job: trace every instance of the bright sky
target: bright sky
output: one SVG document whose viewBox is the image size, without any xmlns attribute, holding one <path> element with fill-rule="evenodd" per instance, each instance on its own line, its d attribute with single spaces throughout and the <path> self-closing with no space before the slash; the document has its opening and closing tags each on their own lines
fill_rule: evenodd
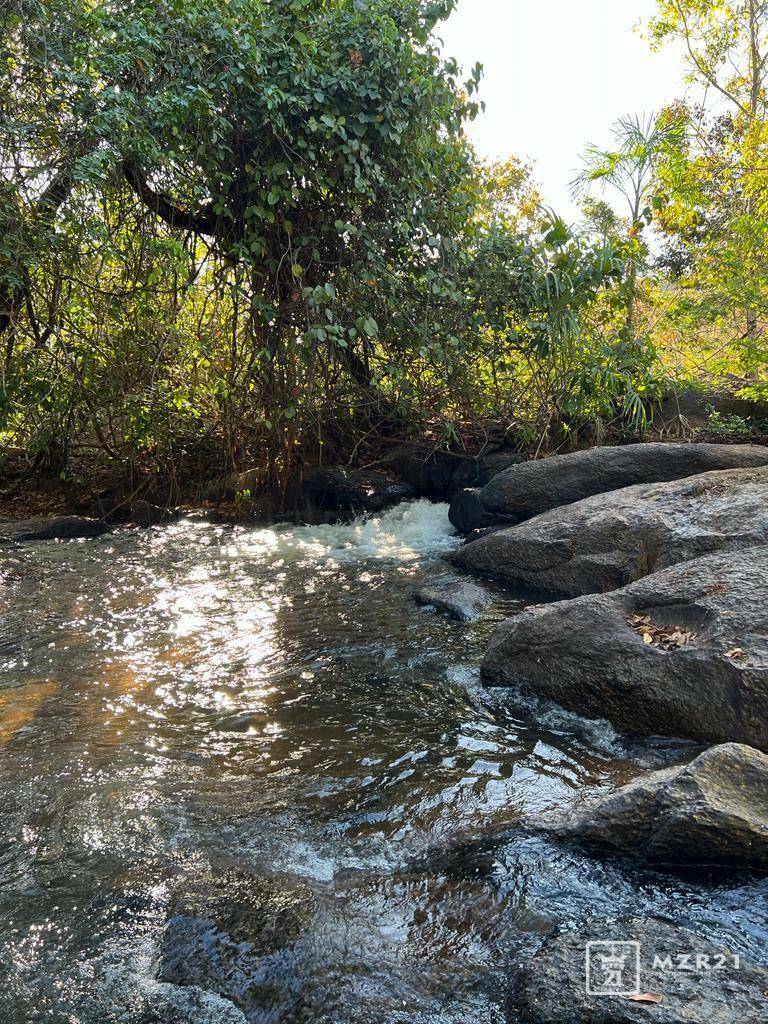
<svg viewBox="0 0 768 1024">
<path fill-rule="evenodd" d="M 571 218 L 577 216 L 568 191 L 585 143 L 608 144 L 612 124 L 624 113 L 652 111 L 685 92 L 681 55 L 671 50 L 654 55 L 636 27 L 655 11 L 655 0 L 460 0 L 458 10 L 440 30 L 446 53 L 456 57 L 467 70 L 479 59 L 486 71 L 480 94 L 488 107 L 472 126 L 472 136 L 482 157 L 503 158 L 512 154 L 535 161 L 535 174 L 547 202 Z"/>
</svg>

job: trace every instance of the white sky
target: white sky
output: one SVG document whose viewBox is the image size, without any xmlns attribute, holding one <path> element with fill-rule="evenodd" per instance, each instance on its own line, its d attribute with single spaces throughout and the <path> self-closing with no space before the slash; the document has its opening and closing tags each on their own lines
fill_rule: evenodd
<svg viewBox="0 0 768 1024">
<path fill-rule="evenodd" d="M 487 108 L 470 129 L 479 153 L 486 158 L 524 157 L 535 163 L 534 175 L 542 189 L 546 201 L 570 218 L 578 215 L 569 197 L 568 185 L 578 167 L 580 155 L 586 143 L 608 144 L 611 126 L 622 114 L 649 112 L 684 94 L 682 55 L 671 49 L 654 55 L 636 27 L 656 10 L 654 0 L 460 0 L 458 10 L 437 32 L 445 41 L 445 54 L 456 57 L 467 70 L 479 59 L 485 70 L 481 93 Z"/>
</svg>

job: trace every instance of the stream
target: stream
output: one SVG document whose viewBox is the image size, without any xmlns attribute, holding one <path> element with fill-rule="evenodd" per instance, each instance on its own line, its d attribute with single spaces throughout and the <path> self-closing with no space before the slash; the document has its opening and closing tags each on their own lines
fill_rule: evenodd
<svg viewBox="0 0 768 1024">
<path fill-rule="evenodd" d="M 0 1016 L 2 1024 L 150 1024 L 244 1020 L 259 1024 L 502 1024 L 508 979 L 557 924 L 596 920 L 596 939 L 611 938 L 611 918 L 658 914 L 768 961 L 768 882 L 755 877 L 689 881 L 590 857 L 535 830 L 547 813 L 623 783 L 644 770 L 689 759 L 697 749 L 678 741 L 622 739 L 610 727 L 480 686 L 478 663 L 496 621 L 524 607 L 523 596 L 499 589 L 489 618 L 471 625 L 452 622 L 414 604 L 412 592 L 422 582 L 453 578 L 443 555 L 459 543 L 447 520 L 447 506 L 413 501 L 376 517 L 340 526 L 253 528 L 212 525 L 193 518 L 150 530 L 124 529 L 94 540 L 34 543 L 17 549 L 4 571 L 0 642 Z M 255 890 L 273 931 L 259 947 L 233 938 L 224 964 L 220 948 L 189 909 L 180 914 L 179 894 L 211 895 L 236 918 Z"/>
</svg>

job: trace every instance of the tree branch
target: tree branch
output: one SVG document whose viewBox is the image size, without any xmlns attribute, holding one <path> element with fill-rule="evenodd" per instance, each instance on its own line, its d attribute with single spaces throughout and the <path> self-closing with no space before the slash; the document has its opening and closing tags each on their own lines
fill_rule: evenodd
<svg viewBox="0 0 768 1024">
<path fill-rule="evenodd" d="M 138 163 L 135 159 L 126 158 L 123 162 L 122 169 L 127 182 L 146 207 L 173 228 L 191 231 L 200 234 L 214 236 L 219 228 L 219 219 L 214 213 L 210 205 L 195 211 L 186 211 L 176 206 L 167 194 L 152 189 Z"/>
</svg>

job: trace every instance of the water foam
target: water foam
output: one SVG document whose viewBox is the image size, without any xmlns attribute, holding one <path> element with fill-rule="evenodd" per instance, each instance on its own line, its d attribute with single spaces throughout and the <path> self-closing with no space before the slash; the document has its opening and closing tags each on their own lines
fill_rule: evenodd
<svg viewBox="0 0 768 1024">
<path fill-rule="evenodd" d="M 361 517 L 349 523 L 313 526 L 280 526 L 264 529 L 249 530 L 238 535 L 237 544 L 243 552 L 282 561 L 306 561 L 346 563 L 370 559 L 410 562 L 426 555 L 434 555 L 454 549 L 460 541 L 448 519 L 448 505 L 420 500 L 402 503 L 378 515 Z"/>
</svg>

